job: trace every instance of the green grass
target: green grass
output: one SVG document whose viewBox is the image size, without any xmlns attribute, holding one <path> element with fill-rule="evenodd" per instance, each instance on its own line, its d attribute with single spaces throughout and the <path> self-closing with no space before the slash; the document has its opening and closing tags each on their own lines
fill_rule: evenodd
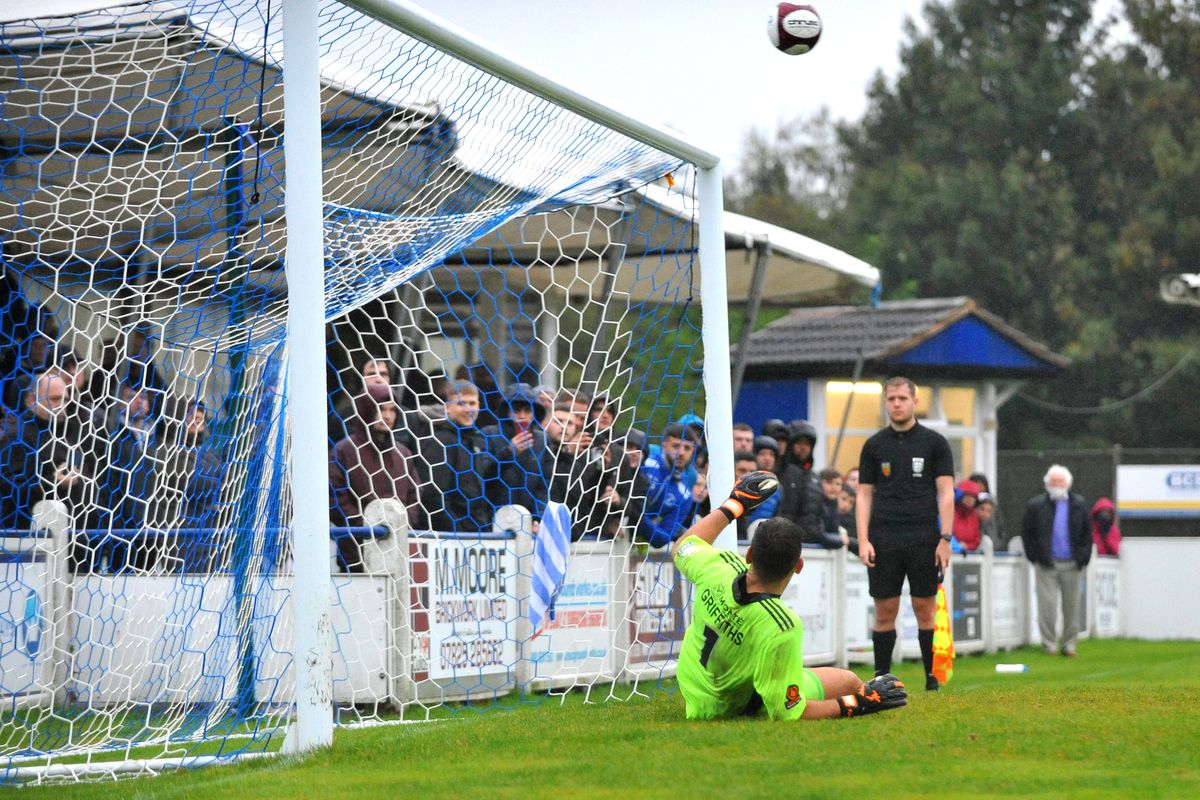
<svg viewBox="0 0 1200 800">
<path fill-rule="evenodd" d="M 279 759 L 113 783 L 29 788 L 21 797 L 88 798 L 371 798 L 710 797 L 899 798 L 1008 797 L 1085 798 L 1200 797 L 1200 715 L 1191 684 L 1200 671 L 1200 644 L 1106 641 L 1082 643 L 1079 659 L 1051 658 L 1032 648 L 988 657 L 959 657 L 952 683 L 937 695 L 916 691 L 907 709 L 859 719 L 785 724 L 756 719 L 703 723 L 686 723 L 678 694 L 661 693 L 651 700 L 585 705 L 576 694 L 561 704 L 556 700 L 427 724 L 337 732 L 334 749 L 302 759 Z M 1019 661 L 1030 664 L 1027 674 L 996 675 L 993 664 Z M 905 663 L 896 672 L 916 686 L 918 670 Z"/>
</svg>

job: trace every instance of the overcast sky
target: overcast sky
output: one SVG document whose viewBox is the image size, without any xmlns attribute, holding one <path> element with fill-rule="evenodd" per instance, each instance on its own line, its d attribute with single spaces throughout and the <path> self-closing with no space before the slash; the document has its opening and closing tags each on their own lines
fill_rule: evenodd
<svg viewBox="0 0 1200 800">
<path fill-rule="evenodd" d="M 922 0 L 845 0 L 815 4 L 825 25 L 818 47 L 804 56 L 789 56 L 776 52 L 768 42 L 766 20 L 772 4 L 758 0 L 526 0 L 512 3 L 489 0 L 414 0 L 415 4 L 446 19 L 547 74 L 635 116 L 682 131 L 728 160 L 739 151 L 744 132 L 752 125 L 774 129 L 777 120 L 789 120 L 824 103 L 839 117 L 857 118 L 864 108 L 866 84 L 878 68 L 893 75 L 897 64 L 900 23 L 905 14 L 918 14 Z"/>
<path fill-rule="evenodd" d="M 897 73 L 902 21 L 909 16 L 919 21 L 924 0 L 826 0 L 814 3 L 825 23 L 821 41 L 811 53 L 792 57 L 774 51 L 766 36 L 766 18 L 773 4 L 759 0 L 648 0 L 412 0 L 417 5 L 449 21 L 562 82 L 647 121 L 678 129 L 729 161 L 735 161 L 746 131 L 754 126 L 773 131 L 779 124 L 828 104 L 836 118 L 857 119 L 864 111 L 866 86 L 878 70 L 890 77 Z M 1098 0 L 1106 10 L 1119 0 Z"/>
</svg>

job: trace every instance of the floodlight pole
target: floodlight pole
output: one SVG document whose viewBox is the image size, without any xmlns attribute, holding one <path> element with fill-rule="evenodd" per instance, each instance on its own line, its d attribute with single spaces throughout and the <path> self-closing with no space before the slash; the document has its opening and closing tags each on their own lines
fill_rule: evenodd
<svg viewBox="0 0 1200 800">
<path fill-rule="evenodd" d="M 291 598 L 294 614 L 295 643 L 293 657 L 296 680 L 296 723 L 287 748 L 298 753 L 332 745 L 332 658 L 331 653 L 328 488 L 326 440 L 325 329 L 322 157 L 317 0 L 284 0 L 283 15 L 285 207 L 287 239 L 285 263 L 288 292 L 287 344 L 288 358 L 287 408 L 291 434 L 290 456 L 294 577 Z"/>
</svg>

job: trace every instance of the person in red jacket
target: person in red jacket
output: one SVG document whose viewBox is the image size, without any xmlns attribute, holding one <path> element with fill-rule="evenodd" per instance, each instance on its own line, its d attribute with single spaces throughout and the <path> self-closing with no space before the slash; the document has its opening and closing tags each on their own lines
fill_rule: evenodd
<svg viewBox="0 0 1200 800">
<path fill-rule="evenodd" d="M 1093 506 L 1090 513 L 1093 539 L 1099 555 L 1118 556 L 1121 536 L 1115 517 L 1115 507 L 1112 501 L 1106 497 L 1100 497 Z"/>
<path fill-rule="evenodd" d="M 973 552 L 979 548 L 981 540 L 980 522 L 976 509 L 980 488 L 978 484 L 969 480 L 964 480 L 956 485 L 956 498 L 953 525 L 953 535 L 966 551 Z"/>
</svg>

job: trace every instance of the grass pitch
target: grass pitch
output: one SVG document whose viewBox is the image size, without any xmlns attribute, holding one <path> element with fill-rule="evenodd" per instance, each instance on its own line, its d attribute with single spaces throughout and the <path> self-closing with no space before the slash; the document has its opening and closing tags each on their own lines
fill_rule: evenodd
<svg viewBox="0 0 1200 800">
<path fill-rule="evenodd" d="M 1200 672 L 1200 643 L 1083 642 L 1078 659 L 1047 656 L 1032 648 L 985 657 L 959 657 L 952 682 L 938 694 L 915 690 L 907 708 L 859 719 L 783 724 L 754 718 L 696 724 L 683 721 L 683 703 L 676 693 L 660 693 L 651 700 L 587 705 L 577 696 L 480 714 L 463 714 L 437 723 L 336 732 L 334 749 L 302 759 L 280 759 L 110 783 L 28 788 L 22 798 L 320 798 L 533 798 L 548 797 L 645 798 L 670 797 L 939 798 L 967 797 L 1200 798 L 1200 711 L 1195 683 Z M 1031 670 L 1024 674 L 995 674 L 995 663 L 1024 662 Z M 921 687 L 918 668 L 904 663 L 896 671 L 910 686 Z"/>
</svg>

